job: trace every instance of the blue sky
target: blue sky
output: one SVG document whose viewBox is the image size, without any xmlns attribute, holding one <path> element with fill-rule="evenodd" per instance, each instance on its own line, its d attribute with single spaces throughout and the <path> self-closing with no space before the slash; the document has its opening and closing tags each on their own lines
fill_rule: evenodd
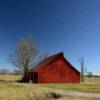
<svg viewBox="0 0 100 100">
<path fill-rule="evenodd" d="M 77 69 L 81 69 L 80 68 L 78 60 L 81 56 L 83 56 L 85 60 L 85 68 L 86 66 L 89 71 L 92 71 L 97 74 L 100 74 L 100 4 L 100 0 L 0 0 L 0 52 L 0 68 L 4 68 L 13 69 L 14 67 L 7 62 L 7 59 L 8 55 L 12 53 L 15 49 L 16 45 L 20 39 L 26 36 L 30 35 L 34 38 L 36 42 L 38 47 L 43 54 L 54 54 L 58 52 L 63 51 L 65 55 L 65 56 Z"/>
</svg>

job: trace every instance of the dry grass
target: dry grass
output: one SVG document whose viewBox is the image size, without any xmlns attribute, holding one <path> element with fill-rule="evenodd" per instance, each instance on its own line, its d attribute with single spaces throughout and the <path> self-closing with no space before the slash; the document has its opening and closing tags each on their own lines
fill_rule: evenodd
<svg viewBox="0 0 100 100">
<path fill-rule="evenodd" d="M 21 76 L 19 75 L 0 75 L 0 82 L 14 82 L 21 79 Z"/>
<path fill-rule="evenodd" d="M 0 76 L 0 100 L 57 100 L 48 96 L 48 94 L 49 92 L 47 87 L 56 88 L 68 90 L 81 91 L 86 92 L 90 91 L 88 92 L 96 92 L 100 93 L 100 86 L 99 81 L 97 84 L 97 79 L 95 84 L 95 80 L 91 82 L 91 79 L 89 83 L 89 79 L 85 84 L 85 82 L 80 84 L 46 84 L 42 85 L 30 84 L 16 83 L 15 81 L 21 78 L 18 76 L 7 76 L 9 75 L 3 76 L 4 75 Z M 81 97 L 73 96 L 66 96 L 58 98 L 57 99 L 58 100 L 98 100 L 100 99 L 92 98 Z M 91 83 L 93 84 L 90 84 Z"/>
<path fill-rule="evenodd" d="M 89 92 L 96 93 L 100 93 L 100 78 L 94 78 L 88 79 L 88 77 L 85 81 L 85 82 L 78 84 L 44 84 L 41 86 L 45 86 L 50 88 L 59 89 L 72 91 L 83 92 Z"/>
<path fill-rule="evenodd" d="M 62 97 L 64 96 L 60 96 L 57 98 L 54 97 L 56 96 L 50 97 L 52 96 L 48 96 L 49 94 L 48 90 L 37 87 L 39 86 L 35 87 L 35 85 L 29 84 L 30 85 L 25 84 L 21 84 L 20 86 L 20 84 L 12 83 L 4 83 L 6 84 L 1 83 L 0 86 L 0 100 L 98 100 L 100 99 L 88 98 L 84 97 L 70 96 L 66 96 Z"/>
<path fill-rule="evenodd" d="M 100 84 L 100 77 L 96 77 L 98 78 L 85 78 L 85 82 L 82 83 L 89 84 Z"/>
<path fill-rule="evenodd" d="M 100 99 L 94 98 L 83 97 L 71 96 L 66 96 L 68 97 L 64 97 L 58 100 L 100 100 Z"/>
</svg>

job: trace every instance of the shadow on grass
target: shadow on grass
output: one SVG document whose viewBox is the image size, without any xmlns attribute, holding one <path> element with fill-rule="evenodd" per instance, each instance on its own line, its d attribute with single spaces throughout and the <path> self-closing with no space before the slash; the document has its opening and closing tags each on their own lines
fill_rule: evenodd
<svg viewBox="0 0 100 100">
<path fill-rule="evenodd" d="M 16 81 L 16 82 L 21 83 L 29 83 L 29 80 L 27 78 L 23 77 L 21 78 L 23 79 L 17 80 Z"/>
</svg>

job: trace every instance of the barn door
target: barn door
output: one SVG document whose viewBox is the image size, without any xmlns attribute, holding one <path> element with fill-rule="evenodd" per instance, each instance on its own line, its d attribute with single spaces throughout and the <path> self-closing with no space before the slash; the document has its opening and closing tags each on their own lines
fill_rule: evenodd
<svg viewBox="0 0 100 100">
<path fill-rule="evenodd" d="M 28 77 L 29 77 L 29 83 L 30 81 L 33 82 L 34 80 L 34 76 L 32 72 L 31 72 Z"/>
<path fill-rule="evenodd" d="M 36 72 L 34 72 L 34 83 L 38 83 L 38 73 Z"/>
</svg>

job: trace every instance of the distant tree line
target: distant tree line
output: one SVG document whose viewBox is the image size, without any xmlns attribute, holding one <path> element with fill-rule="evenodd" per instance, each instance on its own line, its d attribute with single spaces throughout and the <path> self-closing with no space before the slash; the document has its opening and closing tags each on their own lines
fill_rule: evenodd
<svg viewBox="0 0 100 100">
<path fill-rule="evenodd" d="M 1 70 L 0 68 L 0 75 L 21 75 L 22 72 L 20 70 L 16 69 L 12 71 L 10 71 L 10 70 L 6 68 L 2 68 Z"/>
<path fill-rule="evenodd" d="M 2 75 L 9 74 L 10 73 L 8 69 L 4 68 L 3 68 L 1 69 L 0 70 L 0 74 L 4 74 Z"/>
</svg>

